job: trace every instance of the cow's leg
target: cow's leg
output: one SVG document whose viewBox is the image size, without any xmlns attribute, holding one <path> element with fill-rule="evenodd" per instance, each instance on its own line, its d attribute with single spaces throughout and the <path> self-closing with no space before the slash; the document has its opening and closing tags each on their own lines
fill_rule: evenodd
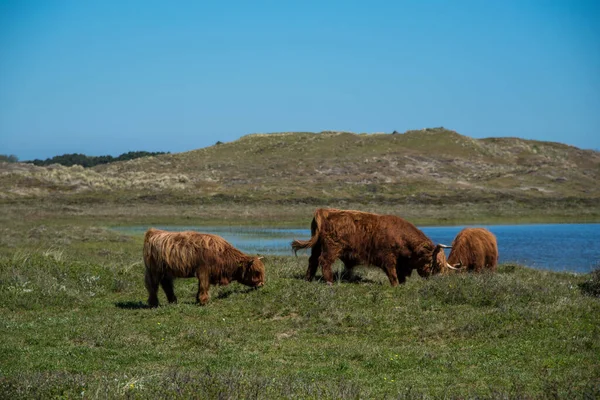
<svg viewBox="0 0 600 400">
<path fill-rule="evenodd" d="M 197 300 L 200 305 L 205 305 L 209 300 L 209 295 L 210 281 L 208 271 L 204 268 L 199 270 L 197 273 L 197 277 L 199 282 L 199 286 L 197 296 Z"/>
<path fill-rule="evenodd" d="M 351 280 L 353 276 L 353 268 L 357 265 L 358 265 L 357 261 L 349 257 L 340 257 L 341 262 L 342 261 L 344 265 L 344 269 L 342 273 L 342 276 L 349 280 Z"/>
<path fill-rule="evenodd" d="M 308 267 L 306 274 L 306 280 L 311 281 L 313 280 L 317 270 L 319 263 L 319 258 L 321 254 L 321 245 L 320 241 L 316 241 L 318 242 L 312 247 Z"/>
<path fill-rule="evenodd" d="M 333 284 L 333 279 L 332 266 L 335 261 L 338 257 L 339 252 L 335 252 L 330 250 L 328 251 L 323 251 L 319 259 L 319 263 L 322 268 L 323 277 L 328 284 L 331 285 Z"/>
<path fill-rule="evenodd" d="M 496 259 L 495 257 L 490 257 L 488 261 L 487 260 L 489 266 L 490 267 L 488 267 L 491 272 L 495 272 L 497 270 L 497 266 Z"/>
<path fill-rule="evenodd" d="M 410 260 L 404 257 L 400 256 L 396 260 L 396 271 L 399 284 L 405 284 L 407 277 L 410 277 L 413 271 L 412 263 L 411 265 Z"/>
<path fill-rule="evenodd" d="M 177 298 L 174 293 L 174 291 L 173 278 L 169 276 L 164 276 L 160 282 L 160 284 L 162 287 L 166 295 L 167 299 L 169 303 L 177 303 Z"/>
<path fill-rule="evenodd" d="M 145 279 L 145 286 L 148 292 L 149 297 L 148 298 L 148 305 L 151 307 L 156 307 L 159 305 L 158 296 L 159 279 L 151 272 L 149 268 L 146 268 Z"/>
<path fill-rule="evenodd" d="M 389 280 L 392 287 L 398 286 L 399 282 L 396 269 L 397 263 L 395 257 L 391 256 L 384 259 L 382 264 L 382 268 L 385 272 Z"/>
<path fill-rule="evenodd" d="M 403 284 L 406 282 L 406 278 L 411 275 L 412 271 L 412 269 L 403 265 L 399 262 L 397 262 L 396 269 L 397 277 L 399 284 Z"/>
<path fill-rule="evenodd" d="M 492 256 L 486 255 L 485 260 L 485 266 L 483 266 L 491 272 L 495 272 L 496 270 L 496 260 L 494 256 Z"/>
<path fill-rule="evenodd" d="M 219 281 L 219 286 L 227 286 L 231 283 L 230 282 L 228 278 L 224 276 L 225 277 L 221 277 Z"/>
</svg>

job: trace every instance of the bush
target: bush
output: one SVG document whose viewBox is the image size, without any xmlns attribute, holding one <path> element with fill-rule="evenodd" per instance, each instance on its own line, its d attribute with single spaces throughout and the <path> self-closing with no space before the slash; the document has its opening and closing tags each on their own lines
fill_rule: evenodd
<svg viewBox="0 0 600 400">
<path fill-rule="evenodd" d="M 600 264 L 589 274 L 589 279 L 584 282 L 579 284 L 581 291 L 586 295 L 596 297 L 600 297 Z"/>
<path fill-rule="evenodd" d="M 169 152 L 158 152 L 136 151 L 121 154 L 117 157 L 113 157 L 109 155 L 99 156 L 88 156 L 84 154 L 72 153 L 74 154 L 65 154 L 48 158 L 44 160 L 36 159 L 32 161 L 26 161 L 27 163 L 31 163 L 38 166 L 46 166 L 54 164 L 59 164 L 65 166 L 79 165 L 85 168 L 90 168 L 98 165 L 107 164 L 119 161 L 126 161 L 144 157 L 155 156 L 165 154 L 169 154 Z"/>
</svg>

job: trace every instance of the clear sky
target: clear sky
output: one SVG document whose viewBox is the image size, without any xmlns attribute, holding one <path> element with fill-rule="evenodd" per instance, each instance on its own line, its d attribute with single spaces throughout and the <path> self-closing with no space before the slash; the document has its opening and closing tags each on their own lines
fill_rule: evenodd
<svg viewBox="0 0 600 400">
<path fill-rule="evenodd" d="M 584 148 L 600 149 L 600 2 L 579 0 L 315 1 L 158 1 L 0 0 L 0 154 L 14 154 L 23 160 L 76 152 L 92 155 L 115 154 L 136 150 L 181 152 L 211 145 L 218 141 L 231 141 L 249 133 L 264 132 L 342 130 L 357 132 L 386 132 L 442 126 L 472 137 L 509 136 L 561 142 Z"/>
</svg>

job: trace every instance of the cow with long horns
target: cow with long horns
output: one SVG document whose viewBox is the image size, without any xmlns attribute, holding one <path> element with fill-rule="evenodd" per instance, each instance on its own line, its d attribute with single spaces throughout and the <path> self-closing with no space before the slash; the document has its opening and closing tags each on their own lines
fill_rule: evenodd
<svg viewBox="0 0 600 400">
<path fill-rule="evenodd" d="M 344 264 L 346 270 L 351 270 L 355 266 L 361 264 L 377 266 L 385 272 L 392 287 L 404 282 L 415 268 L 420 276 L 425 277 L 454 268 L 447 263 L 443 248 L 448 246 L 434 244 L 424 233 L 411 223 L 399 217 L 391 215 L 382 215 L 358 211 L 319 208 L 315 211 L 311 226 L 311 239 L 306 241 L 294 240 L 291 245 L 294 251 L 312 248 L 306 275 L 308 281 L 313 279 L 320 264 L 324 279 L 329 284 L 333 283 L 332 265 L 338 257 Z"/>
</svg>

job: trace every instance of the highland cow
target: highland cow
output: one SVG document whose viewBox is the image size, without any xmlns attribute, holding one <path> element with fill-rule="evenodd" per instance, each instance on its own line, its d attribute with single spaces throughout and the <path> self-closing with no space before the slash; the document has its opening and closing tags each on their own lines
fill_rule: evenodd
<svg viewBox="0 0 600 400">
<path fill-rule="evenodd" d="M 196 299 L 202 306 L 209 301 L 209 284 L 227 285 L 232 281 L 237 281 L 245 285 L 253 287 L 263 286 L 265 269 L 260 257 L 246 255 L 235 248 L 220 236 L 189 231 L 181 232 L 169 232 L 151 228 L 145 233 L 143 255 L 146 268 L 145 277 L 145 285 L 149 294 L 148 303 L 151 307 L 155 307 L 159 304 L 157 295 L 159 283 L 162 287 L 169 303 L 176 303 L 177 299 L 174 292 L 173 283 L 173 278 L 188 278 L 195 277 L 200 281 Z"/>
<path fill-rule="evenodd" d="M 461 267 L 469 271 L 480 272 L 483 270 L 495 271 L 497 266 L 498 252 L 496 237 L 488 230 L 484 228 L 466 228 L 459 232 L 452 244 L 452 249 L 447 261 L 455 267 Z"/>
<path fill-rule="evenodd" d="M 291 245 L 294 251 L 308 248 L 312 249 L 306 274 L 306 279 L 311 282 L 320 264 L 324 279 L 329 284 L 333 284 L 332 264 L 339 258 L 348 272 L 355 266 L 361 264 L 371 265 L 381 268 L 386 274 L 392 287 L 404 282 L 414 269 L 423 277 L 442 272 L 447 268 L 453 268 L 447 263 L 443 248 L 448 246 L 436 245 L 420 230 L 411 223 L 397 216 L 376 214 L 350 210 L 324 209 L 316 209 L 311 225 L 311 239 L 307 241 L 294 240 Z"/>
</svg>

